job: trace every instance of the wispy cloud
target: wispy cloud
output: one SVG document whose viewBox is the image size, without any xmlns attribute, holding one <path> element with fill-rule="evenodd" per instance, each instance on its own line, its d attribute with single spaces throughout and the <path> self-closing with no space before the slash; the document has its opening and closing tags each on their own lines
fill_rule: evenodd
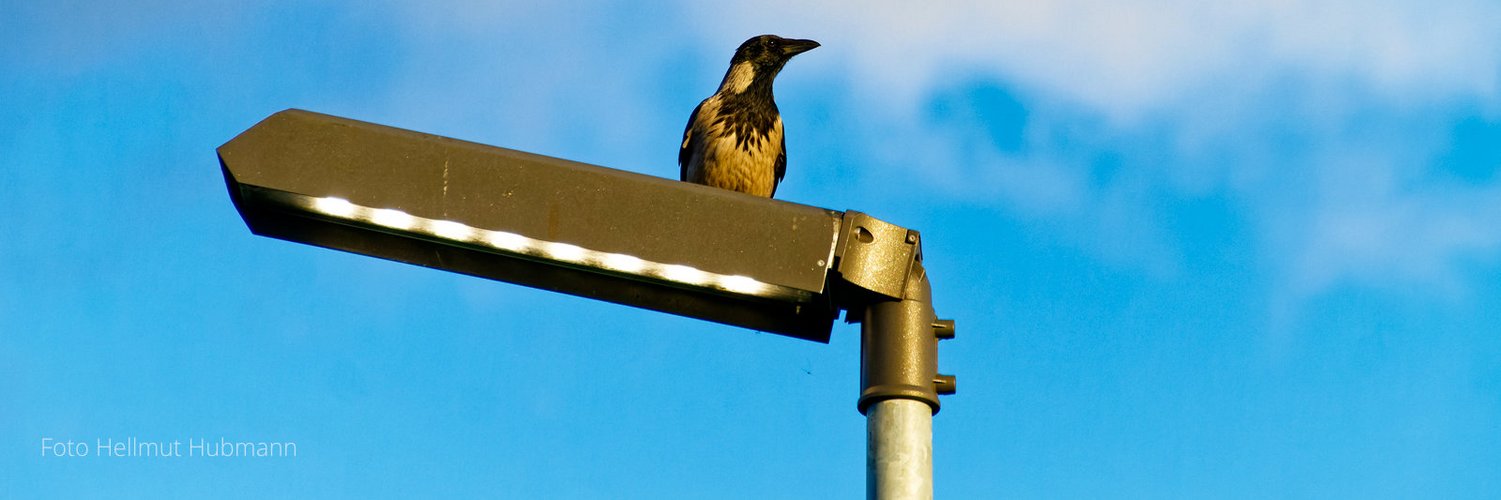
<svg viewBox="0 0 1501 500">
<path fill-rule="evenodd" d="M 401 61 L 391 95 L 381 97 L 380 107 L 389 115 L 418 120 L 409 126 L 479 140 L 498 140 L 501 145 L 557 154 L 562 148 L 593 158 L 601 156 L 626 160 L 619 168 L 656 169 L 655 173 L 675 172 L 673 139 L 660 141 L 677 133 L 652 128 L 664 111 L 655 99 L 664 94 L 660 79 L 685 45 L 681 40 L 663 34 L 672 18 L 641 10 L 639 5 L 616 5 L 606 2 L 531 3 L 456 0 L 427 3 L 392 2 L 395 35 L 410 52 Z M 640 154 L 654 144 L 662 144 L 659 157 Z"/>
<path fill-rule="evenodd" d="M 1180 102 L 1184 93 L 1208 84 L 1222 84 L 1226 74 L 1254 81 L 1286 71 L 1368 85 L 1389 97 L 1417 101 L 1478 94 L 1493 100 L 1497 88 L 1501 6 L 1485 2 L 1419 3 L 1297 0 L 1194 3 L 1163 1 L 1113 2 L 1094 0 L 1051 0 L 1035 2 L 992 2 L 937 6 L 885 1 L 804 3 L 781 1 L 702 6 L 695 19 L 710 39 L 776 28 L 824 37 L 843 49 L 864 91 L 913 106 L 956 71 L 981 69 L 1038 91 L 1084 104 L 1119 119 L 1137 118 Z"/>
<path fill-rule="evenodd" d="M 1451 145 L 1446 136 L 1457 121 L 1478 116 L 1493 122 L 1501 116 L 1501 4 L 1473 1 L 1433 3 L 1287 0 L 1196 3 L 1158 1 L 1053 0 L 933 6 L 896 2 L 779 2 L 697 8 L 704 39 L 724 46 L 724 35 L 778 31 L 825 40 L 831 70 L 844 74 L 858 108 L 883 110 L 882 127 L 899 127 L 905 144 L 887 146 L 867 161 L 893 169 L 923 158 L 926 177 L 954 196 L 991 199 L 1014 210 L 1063 221 L 1105 240 L 1085 242 L 1106 252 L 1121 252 L 1123 243 L 1157 248 L 1146 253 L 1172 254 L 1167 242 L 1142 240 L 1140 232 L 1162 234 L 1151 207 L 1162 198 L 1229 197 L 1260 233 L 1262 264 L 1280 275 L 1275 293 L 1307 296 L 1345 282 L 1382 286 L 1410 284 L 1454 287 L 1466 262 L 1496 253 L 1501 237 L 1501 183 L 1491 180 L 1458 181 L 1433 163 Z M 1014 150 L 957 129 L 980 124 L 936 121 L 922 114 L 935 97 L 970 80 L 992 82 L 1017 94 L 1027 114 L 1022 148 Z M 1104 178 L 1090 173 L 1102 156 L 1117 158 L 1122 167 Z M 1112 224 L 1131 224 L 1130 231 L 1104 231 Z"/>
</svg>

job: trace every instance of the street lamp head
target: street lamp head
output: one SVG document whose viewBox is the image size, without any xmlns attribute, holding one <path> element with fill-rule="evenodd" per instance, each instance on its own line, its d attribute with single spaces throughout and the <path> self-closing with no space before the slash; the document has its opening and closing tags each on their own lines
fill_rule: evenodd
<svg viewBox="0 0 1501 500">
<path fill-rule="evenodd" d="M 218 152 L 232 199 L 253 233 L 819 341 L 826 341 L 836 312 L 826 288 L 843 213 L 819 208 L 746 196 L 717 189 L 298 110 L 287 110 L 271 116 L 221 147 Z"/>
</svg>

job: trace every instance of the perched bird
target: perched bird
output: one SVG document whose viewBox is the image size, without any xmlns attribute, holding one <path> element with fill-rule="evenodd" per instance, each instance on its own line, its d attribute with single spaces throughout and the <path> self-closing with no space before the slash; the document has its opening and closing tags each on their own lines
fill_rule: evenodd
<svg viewBox="0 0 1501 500">
<path fill-rule="evenodd" d="M 693 110 L 685 130 L 679 156 L 681 180 L 771 198 L 785 173 L 786 162 L 783 126 L 773 95 L 773 80 L 786 63 L 794 56 L 820 46 L 816 41 L 784 38 L 773 35 L 762 35 L 749 39 L 740 45 L 730 62 L 730 66 L 716 93 L 704 100 Z"/>
</svg>

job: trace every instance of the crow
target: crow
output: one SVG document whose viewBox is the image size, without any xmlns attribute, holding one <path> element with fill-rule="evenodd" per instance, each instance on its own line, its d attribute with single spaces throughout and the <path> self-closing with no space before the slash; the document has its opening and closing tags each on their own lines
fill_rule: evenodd
<svg viewBox="0 0 1501 500">
<path fill-rule="evenodd" d="M 762 35 L 751 38 L 740 45 L 730 62 L 730 66 L 717 91 L 694 108 L 685 130 L 679 154 L 682 181 L 717 187 L 768 198 L 772 197 L 785 174 L 786 162 L 783 126 L 773 95 L 773 79 L 793 56 L 821 46 L 813 40 L 789 39 L 773 35 Z"/>
</svg>

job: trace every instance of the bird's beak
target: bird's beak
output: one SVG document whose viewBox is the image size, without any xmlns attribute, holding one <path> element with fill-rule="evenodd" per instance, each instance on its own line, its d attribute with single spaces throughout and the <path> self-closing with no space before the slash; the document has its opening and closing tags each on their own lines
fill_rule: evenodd
<svg viewBox="0 0 1501 500">
<path fill-rule="evenodd" d="M 817 42 L 812 40 L 800 39 L 784 39 L 782 46 L 782 51 L 785 58 L 790 58 L 796 55 L 813 49 L 821 45 Z"/>
</svg>

